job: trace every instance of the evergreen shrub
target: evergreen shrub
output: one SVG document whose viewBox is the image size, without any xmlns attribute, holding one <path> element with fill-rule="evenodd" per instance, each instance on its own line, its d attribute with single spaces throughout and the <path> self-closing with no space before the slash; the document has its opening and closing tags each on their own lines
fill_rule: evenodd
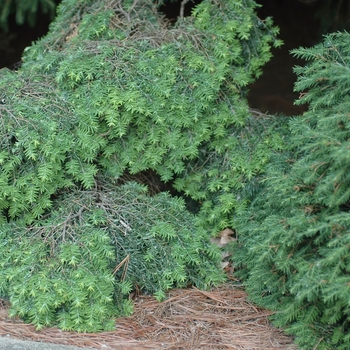
<svg viewBox="0 0 350 350">
<path fill-rule="evenodd" d="M 199 157 L 194 161 L 188 163 L 184 172 L 181 177 L 177 177 L 174 184 L 175 188 L 200 203 L 197 215 L 197 221 L 200 226 L 206 228 L 213 235 L 227 227 L 236 228 L 236 213 L 245 209 L 258 192 L 261 185 L 261 178 L 267 165 L 274 153 L 286 148 L 285 140 L 287 131 L 286 129 L 288 118 L 281 116 L 277 117 L 265 115 L 257 111 L 249 110 L 250 114 L 243 126 L 238 127 L 233 125 L 227 127 L 227 138 L 218 142 L 209 141 L 201 146 L 199 150 Z"/>
<path fill-rule="evenodd" d="M 128 297 L 134 289 L 153 294 L 160 300 L 165 298 L 165 292 L 172 287 L 186 287 L 191 284 L 205 289 L 224 280 L 223 272 L 218 268 L 221 255 L 220 249 L 211 244 L 206 231 L 198 229 L 194 224 L 194 216 L 187 211 L 183 199 L 172 197 L 167 193 L 163 192 L 151 197 L 147 193 L 147 187 L 131 182 L 121 186 L 100 181 L 98 187 L 93 190 L 73 190 L 60 196 L 49 213 L 30 226 L 18 221 L 0 226 L 0 267 L 2 272 L 0 278 L 0 295 L 9 295 L 11 305 L 11 315 L 18 315 L 38 328 L 54 324 L 64 330 L 72 330 L 92 332 L 115 328 L 113 317 L 117 315 L 129 315 L 132 311 L 132 304 Z"/>
<path fill-rule="evenodd" d="M 125 298 L 132 288 L 140 288 L 162 298 L 169 287 L 193 284 L 203 288 L 222 281 L 217 249 L 209 245 L 210 234 L 232 225 L 232 213 L 245 207 L 245 195 L 254 193 L 258 178 L 273 153 L 283 147 L 283 138 L 276 131 L 284 123 L 249 112 L 245 87 L 259 76 L 262 65 L 271 58 L 270 47 L 281 45 L 271 19 L 262 20 L 255 15 L 256 2 L 249 0 L 205 0 L 195 7 L 191 17 L 181 18 L 173 25 L 167 24 L 157 10 L 163 1 L 139 0 L 63 0 L 48 35 L 26 50 L 21 68 L 17 72 L 0 71 L 0 167 L 1 262 L 5 275 L 1 277 L 1 294 L 10 297 L 13 312 L 40 327 L 56 323 L 63 329 L 92 331 L 111 328 L 113 313 L 126 314 L 131 310 Z M 166 182 L 174 179 L 176 188 L 201 203 L 200 214 L 195 218 L 186 212 L 181 201 L 164 194 L 147 196 L 134 184 L 118 188 L 123 174 L 136 175 L 150 169 Z"/>
<path fill-rule="evenodd" d="M 275 324 L 285 328 L 288 333 L 295 335 L 297 344 L 303 349 L 350 349 L 350 343 L 350 151 L 350 34 L 345 32 L 326 35 L 323 43 L 311 48 L 293 50 L 294 55 L 308 60 L 307 66 L 294 68 L 299 77 L 294 88 L 302 93 L 298 103 L 309 103 L 309 111 L 289 122 L 290 136 L 285 142 L 290 146 L 282 152 L 277 152 L 271 159 L 261 183 L 262 187 L 251 204 L 236 216 L 239 241 L 233 248 L 233 260 L 241 269 L 238 274 L 243 279 L 252 300 L 263 306 L 277 311 L 273 317 Z"/>
<path fill-rule="evenodd" d="M 229 146 L 233 127 L 243 127 L 250 114 L 245 97 L 246 86 L 261 73 L 261 66 L 271 58 L 270 47 L 281 43 L 274 38 L 278 31 L 272 24 L 271 19 L 261 20 L 254 13 L 255 1 L 204 1 L 195 8 L 191 17 L 180 19 L 175 26 L 166 27 L 152 1 L 136 1 L 106 0 L 98 2 L 66 0 L 59 5 L 58 14 L 47 36 L 27 49 L 22 68 L 17 72 L 3 71 L 0 83 L 2 106 L 4 143 L 2 149 L 3 163 L 10 163 L 1 175 L 1 206 L 12 219 L 25 214 L 29 223 L 50 207 L 50 199 L 58 190 L 79 182 L 86 188 L 93 187 L 96 173 L 116 179 L 126 171 L 133 174 L 152 168 L 165 182 L 182 175 L 192 161 L 196 162 L 202 149 L 220 154 Z M 196 196 L 195 192 L 185 189 L 190 196 Z M 230 163 L 240 162 L 232 157 Z M 209 187 L 203 190 L 213 192 Z"/>
</svg>

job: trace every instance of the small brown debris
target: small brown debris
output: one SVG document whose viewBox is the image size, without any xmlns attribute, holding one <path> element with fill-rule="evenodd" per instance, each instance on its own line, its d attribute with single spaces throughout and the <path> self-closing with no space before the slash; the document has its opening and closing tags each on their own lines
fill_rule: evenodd
<svg viewBox="0 0 350 350">
<path fill-rule="evenodd" d="M 196 288 L 180 289 L 171 290 L 168 294 L 168 299 L 160 303 L 156 301 L 154 297 L 147 295 L 140 295 L 135 302 L 135 311 L 133 316 L 116 319 L 116 330 L 111 332 L 91 333 L 63 332 L 56 328 L 48 328 L 38 331 L 31 325 L 25 324 L 21 320 L 10 321 L 0 315 L 0 336 L 8 334 L 13 337 L 22 339 L 76 346 L 84 348 L 129 350 L 127 349 L 154 349 L 188 350 L 224 349 L 239 350 L 243 349 L 256 350 L 260 349 L 269 350 L 296 350 L 291 337 L 285 336 L 283 332 L 271 326 L 268 318 L 272 312 L 256 307 L 247 301 L 247 295 L 241 287 L 229 284 L 207 291 L 203 291 Z"/>
</svg>

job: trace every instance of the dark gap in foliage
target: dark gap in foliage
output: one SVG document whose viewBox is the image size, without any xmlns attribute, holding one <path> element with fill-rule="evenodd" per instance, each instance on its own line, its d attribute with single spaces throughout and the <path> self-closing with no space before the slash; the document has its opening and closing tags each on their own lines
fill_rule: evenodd
<svg viewBox="0 0 350 350">
<path fill-rule="evenodd" d="M 44 36 L 48 33 L 49 26 L 53 19 L 49 13 L 44 13 L 39 5 L 39 11 L 36 15 L 35 25 L 32 25 L 26 22 L 20 26 L 16 21 L 16 13 L 11 13 L 8 18 L 8 29 L 0 29 L 0 69 L 6 67 L 13 70 L 17 70 L 21 65 L 21 58 L 24 49 L 29 46 L 35 41 Z M 62 0 L 54 0 L 57 7 Z"/>
<path fill-rule="evenodd" d="M 127 171 L 124 172 L 123 176 L 119 179 L 118 184 L 124 184 L 130 181 L 135 181 L 139 183 L 148 187 L 149 194 L 153 196 L 161 192 L 168 192 L 171 196 L 175 197 L 179 197 L 183 198 L 186 204 L 187 210 L 194 214 L 199 212 L 200 208 L 200 202 L 194 200 L 190 197 L 186 195 L 183 191 L 178 191 L 173 187 L 175 179 L 168 182 L 162 181 L 160 176 L 152 169 L 147 169 L 147 170 L 140 172 L 136 174 L 131 174 Z"/>
<path fill-rule="evenodd" d="M 348 202 L 341 205 L 340 205 L 339 209 L 341 210 L 339 211 L 345 212 L 349 212 L 350 210 L 350 201 L 348 201 Z"/>
<path fill-rule="evenodd" d="M 171 182 L 166 183 L 162 181 L 160 177 L 155 171 L 151 169 L 147 169 L 136 174 L 131 174 L 126 170 L 123 175 L 119 180 L 119 184 L 124 184 L 129 181 L 135 181 L 139 183 L 148 187 L 148 192 L 152 195 L 162 192 L 167 191 L 173 195 L 174 191 Z"/>
<path fill-rule="evenodd" d="M 273 58 L 263 67 L 263 73 L 258 80 L 249 86 L 250 91 L 248 97 L 250 106 L 259 110 L 264 113 L 275 114 L 294 115 L 301 114 L 307 109 L 307 105 L 299 106 L 294 105 L 294 101 L 298 99 L 299 94 L 293 91 L 294 84 L 296 80 L 296 76 L 292 68 L 297 65 L 304 65 L 304 61 L 295 57 L 290 54 L 290 50 L 300 47 L 309 47 L 319 42 L 322 38 L 320 22 L 316 15 L 319 11 L 321 1 L 306 4 L 296 0 L 257 0 L 257 3 L 261 5 L 257 12 L 259 17 L 264 20 L 268 16 L 273 18 L 274 24 L 280 28 L 280 33 L 279 38 L 283 40 L 284 44 L 282 47 L 272 49 Z"/>
<path fill-rule="evenodd" d="M 160 12 L 165 15 L 165 17 L 173 23 L 176 22 L 176 21 L 180 14 L 181 4 L 184 3 L 184 15 L 185 17 L 190 16 L 193 8 L 200 3 L 201 3 L 202 0 L 188 0 L 185 4 L 184 0 L 176 0 L 178 1 L 170 0 L 166 0 L 162 6 L 159 9 Z"/>
</svg>

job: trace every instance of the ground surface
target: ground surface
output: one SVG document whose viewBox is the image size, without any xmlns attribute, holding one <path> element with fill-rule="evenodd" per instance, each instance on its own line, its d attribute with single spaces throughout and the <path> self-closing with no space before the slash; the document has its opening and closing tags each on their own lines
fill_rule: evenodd
<svg viewBox="0 0 350 350">
<path fill-rule="evenodd" d="M 135 298 L 135 313 L 130 317 L 117 319 L 115 331 L 90 334 L 86 334 L 71 332 L 63 332 L 55 328 L 47 328 L 37 332 L 34 327 L 17 320 L 9 319 L 7 315 L 7 305 L 3 306 L 0 313 L 0 349 L 45 349 L 49 350 L 66 349 L 63 345 L 71 345 L 68 349 L 72 350 L 78 347 L 94 349 L 117 349 L 121 350 L 134 349 L 186 349 L 190 350 L 201 349 L 208 349 L 291 350 L 296 350 L 291 337 L 286 336 L 279 330 L 271 326 L 268 319 L 271 312 L 258 308 L 247 301 L 247 295 L 239 286 L 225 285 L 210 291 L 201 291 L 195 288 L 173 290 L 169 294 L 168 299 L 160 303 L 150 296 L 139 296 Z M 22 342 L 15 343 L 13 348 L 11 342 L 13 338 L 21 340 L 41 342 L 46 344 Z M 54 344 L 61 344 L 57 348 Z"/>
<path fill-rule="evenodd" d="M 65 346 L 61 344 L 53 344 L 45 342 L 37 342 L 15 339 L 17 338 L 5 337 L 0 337 L 0 350 L 81 350 L 80 347 L 69 346 Z"/>
</svg>

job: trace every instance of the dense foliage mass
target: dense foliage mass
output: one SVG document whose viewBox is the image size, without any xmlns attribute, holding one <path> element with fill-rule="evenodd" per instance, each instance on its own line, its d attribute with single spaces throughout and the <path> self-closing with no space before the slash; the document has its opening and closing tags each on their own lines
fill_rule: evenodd
<svg viewBox="0 0 350 350">
<path fill-rule="evenodd" d="M 58 18 L 53 24 L 49 35 L 28 49 L 24 57 L 23 68 L 18 72 L 3 72 L 2 86 L 3 144 L 1 153 L 5 170 L 1 175 L 2 208 L 7 210 L 11 218 L 24 214 L 29 222 L 41 215 L 50 205 L 50 195 L 78 180 L 86 189 L 94 186 L 94 177 L 99 172 L 117 179 L 127 170 L 134 174 L 147 169 L 154 169 L 165 182 L 182 173 L 191 161 L 197 159 L 203 147 L 220 154 L 227 147 L 231 132 L 229 126 L 243 126 L 249 115 L 246 101 L 242 97 L 244 87 L 260 73 L 260 68 L 270 57 L 270 44 L 274 39 L 270 19 L 265 23 L 254 15 L 255 2 L 249 1 L 205 1 L 196 7 L 192 17 L 180 20 L 176 27 L 166 28 L 149 1 L 136 1 L 128 7 L 128 1 L 78 2 L 70 0 L 61 4 Z"/>
<path fill-rule="evenodd" d="M 131 310 L 125 298 L 132 287 L 155 293 L 161 299 L 169 287 L 195 284 L 204 288 L 222 281 L 217 250 L 208 245 L 210 235 L 230 225 L 232 213 L 246 202 L 235 191 L 254 193 L 254 184 L 246 192 L 245 185 L 261 173 L 273 150 L 278 150 L 284 140 L 272 131 L 281 123 L 257 114 L 251 115 L 244 97 L 246 86 L 260 74 L 261 66 L 271 58 L 270 46 L 281 44 L 275 37 L 276 31 L 270 19 L 262 20 L 255 15 L 255 2 L 251 0 L 205 0 L 194 9 L 191 18 L 180 17 L 175 25 L 169 26 L 157 12 L 161 1 L 130 0 L 64 0 L 59 7 L 58 14 L 47 36 L 27 49 L 23 58 L 23 66 L 17 71 L 1 70 L 0 75 L 0 213 L 1 235 L 0 254 L 2 271 L 0 293 L 10 298 L 13 314 L 18 314 L 38 327 L 56 323 L 62 328 L 91 331 L 111 328 L 111 319 L 115 313 L 126 314 Z M 118 182 L 125 173 L 136 175 L 149 168 L 165 182 L 176 178 L 176 187 L 192 198 L 202 202 L 200 215 L 196 218 L 186 213 L 182 202 L 162 194 L 152 197 L 142 194 L 137 186 L 119 188 Z M 256 130 L 260 137 L 249 136 L 252 130 Z M 206 214 L 217 206 L 213 217 Z M 196 166 L 199 170 L 194 179 Z"/>
<path fill-rule="evenodd" d="M 64 194 L 56 201 L 50 213 L 34 224 L 29 226 L 18 221 L 8 225 L 2 225 L 0 233 L 0 293 L 11 297 L 11 313 L 33 323 L 39 328 L 56 323 L 62 330 L 95 331 L 114 328 L 113 317 L 132 313 L 132 305 L 128 295 L 135 289 L 154 294 L 159 299 L 163 299 L 167 290 L 173 287 L 184 287 L 194 284 L 200 288 L 206 288 L 214 283 L 223 282 L 223 273 L 218 270 L 217 263 L 221 255 L 220 250 L 209 242 L 207 232 L 196 228 L 193 215 L 188 212 L 182 199 L 172 197 L 166 193 L 160 193 L 152 197 L 146 194 L 148 188 L 131 182 L 121 186 L 100 181 L 98 187 L 93 190 L 74 190 Z"/>
<path fill-rule="evenodd" d="M 56 324 L 63 329 L 94 331 L 114 328 L 114 316 L 128 314 L 133 310 L 128 295 L 132 289 L 153 293 L 161 300 L 170 287 L 194 284 L 203 289 L 224 280 L 219 267 L 220 251 L 209 243 L 211 235 L 227 227 L 235 229 L 237 241 L 231 247 L 232 259 L 254 302 L 276 311 L 274 322 L 296 336 L 296 341 L 302 349 L 349 349 L 350 294 L 349 183 L 350 33 L 339 33 L 326 36 L 323 43 L 310 49 L 295 49 L 294 54 L 309 61 L 308 66 L 295 68 L 298 78 L 295 89 L 301 92 L 300 103 L 309 103 L 309 112 L 292 120 L 281 117 L 269 117 L 249 110 L 245 97 L 247 85 L 259 76 L 262 65 L 270 58 L 270 45 L 280 45 L 270 19 L 262 20 L 255 15 L 256 2 L 249 0 L 204 0 L 194 9 L 191 18 L 180 17 L 174 25 L 167 24 L 157 10 L 163 1 L 139 0 L 64 0 L 47 36 L 26 50 L 22 68 L 15 72 L 0 70 L 0 252 L 0 295 L 11 299 L 12 312 L 39 327 Z M 125 183 L 126 174 L 136 179 L 143 171 L 151 171 L 196 202 L 198 211 L 195 216 L 187 211 L 183 200 L 161 193 L 151 196 L 145 187 L 135 183 Z"/>
<path fill-rule="evenodd" d="M 263 179 L 263 186 L 251 205 L 237 217 L 237 227 L 240 239 L 234 250 L 234 259 L 242 268 L 239 275 L 245 279 L 247 288 L 253 301 L 264 306 L 278 311 L 274 317 L 276 325 L 287 327 L 289 333 L 296 335 L 296 341 L 302 349 L 350 349 L 350 287 L 350 146 L 350 114 L 350 33 L 337 33 L 326 36 L 323 43 L 309 49 L 294 49 L 294 54 L 309 61 L 308 65 L 294 69 L 299 76 L 295 88 L 303 93 L 299 103 L 309 102 L 309 111 L 290 122 L 289 150 L 274 156 Z"/>
</svg>

